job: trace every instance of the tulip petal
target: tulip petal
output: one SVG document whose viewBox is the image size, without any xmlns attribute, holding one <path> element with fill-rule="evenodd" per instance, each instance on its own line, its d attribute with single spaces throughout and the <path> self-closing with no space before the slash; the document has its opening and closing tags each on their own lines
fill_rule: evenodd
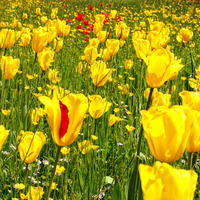
<svg viewBox="0 0 200 200">
<path fill-rule="evenodd" d="M 61 140 L 66 133 L 67 133 L 69 122 L 69 118 L 68 113 L 69 111 L 66 105 L 64 105 L 60 100 L 59 102 L 61 113 L 61 122 L 59 132 L 59 137 Z"/>
</svg>

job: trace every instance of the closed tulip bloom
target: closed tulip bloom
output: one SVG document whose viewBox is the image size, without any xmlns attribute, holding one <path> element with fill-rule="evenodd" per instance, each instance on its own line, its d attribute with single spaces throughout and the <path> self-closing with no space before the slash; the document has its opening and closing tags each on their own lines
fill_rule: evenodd
<svg viewBox="0 0 200 200">
<path fill-rule="evenodd" d="M 23 161 L 27 163 L 31 163 L 35 161 L 39 155 L 41 150 L 45 143 L 46 139 L 46 138 L 42 132 L 37 132 L 35 133 L 27 131 L 26 132 L 22 131 L 21 130 L 19 137 L 18 135 L 19 146 L 18 144 L 18 149 L 20 156 Z"/>
<path fill-rule="evenodd" d="M 163 35 L 163 37 L 160 42 L 160 46 L 162 47 L 166 47 L 170 39 L 170 37 L 166 35 Z"/>
<path fill-rule="evenodd" d="M 122 27 L 126 27 L 126 24 L 122 21 L 120 21 L 117 25 L 116 23 L 115 29 L 117 38 L 120 38 L 122 33 Z"/>
<path fill-rule="evenodd" d="M 66 25 L 66 21 L 63 20 L 62 22 L 59 18 L 58 20 L 57 18 L 56 23 L 57 34 L 59 37 L 63 36 L 64 28 Z"/>
<path fill-rule="evenodd" d="M 91 77 L 93 81 L 94 85 L 99 87 L 104 85 L 108 80 L 110 77 L 112 73 L 112 69 L 106 68 L 106 64 L 105 63 L 100 61 L 96 61 L 93 65 L 92 64 L 90 69 L 91 73 Z"/>
<path fill-rule="evenodd" d="M 54 39 L 54 45 L 53 43 L 54 49 L 57 49 L 55 50 L 57 53 L 62 49 L 63 45 L 63 39 L 61 38 L 56 38 L 58 39 Z"/>
<path fill-rule="evenodd" d="M 107 49 L 104 49 L 103 51 L 102 58 L 104 62 L 110 61 L 111 59 L 111 57 Z"/>
<path fill-rule="evenodd" d="M 122 27 L 122 32 L 121 39 L 126 40 L 127 39 L 130 32 L 130 27 L 125 26 L 127 27 Z"/>
<path fill-rule="evenodd" d="M 43 71 L 47 70 L 47 69 L 51 64 L 54 60 L 53 61 L 54 55 L 54 51 L 53 51 L 49 48 L 45 48 L 42 52 L 37 55 L 38 56 L 39 66 Z"/>
<path fill-rule="evenodd" d="M 36 15 L 40 15 L 41 14 L 40 9 L 41 8 L 36 8 Z"/>
<path fill-rule="evenodd" d="M 90 37 L 89 41 L 89 45 L 94 47 L 97 48 L 98 48 L 99 42 L 98 38 L 93 38 L 91 39 Z"/>
<path fill-rule="evenodd" d="M 119 40 L 112 39 L 108 39 L 106 42 L 106 46 L 111 57 L 112 56 L 113 56 L 118 52 L 119 48 Z"/>
<path fill-rule="evenodd" d="M 41 22 L 44 24 L 46 24 L 48 20 L 47 16 L 42 16 L 41 18 Z"/>
<path fill-rule="evenodd" d="M 48 32 L 46 32 L 42 29 L 34 29 L 32 39 L 32 48 L 35 53 L 39 53 L 43 51 L 43 49 L 47 46 L 48 38 Z"/>
<path fill-rule="evenodd" d="M 100 31 L 102 30 L 103 26 L 103 24 L 99 22 L 95 22 L 93 25 L 93 30 L 94 34 L 96 34 Z"/>
<path fill-rule="evenodd" d="M 97 37 L 99 41 L 99 43 L 104 43 L 106 39 L 107 35 L 107 32 L 105 31 L 100 31 L 97 33 Z"/>
<path fill-rule="evenodd" d="M 48 39 L 47 43 L 50 44 L 56 36 L 57 34 L 57 29 L 54 27 L 49 27 L 48 38 Z M 59 41 L 59 38 L 58 39 Z"/>
<path fill-rule="evenodd" d="M 1 61 L 1 65 L 2 77 L 3 75 L 4 79 L 9 80 L 13 78 L 16 74 L 19 68 L 20 62 L 20 60 L 18 59 L 13 59 L 12 56 L 2 56 Z"/>
<path fill-rule="evenodd" d="M 169 51 L 161 47 L 154 49 L 149 56 L 145 61 L 147 65 L 146 78 L 146 80 L 148 84 L 151 88 L 159 88 L 175 74 L 183 68 L 183 65 L 179 63 L 181 62 L 175 60 L 173 54 Z"/>
<path fill-rule="evenodd" d="M 28 195 L 28 200 L 34 200 L 32 199 L 37 200 L 41 200 L 44 193 L 43 188 L 39 186 L 35 187 L 31 187 L 33 186 L 29 187 L 29 192 L 27 193 Z"/>
<path fill-rule="evenodd" d="M 98 56 L 97 52 L 97 48 L 93 46 L 89 45 L 85 48 L 85 52 L 84 50 L 86 60 L 89 64 L 93 64 L 97 58 Z"/>
<path fill-rule="evenodd" d="M 103 114 L 109 110 L 111 105 L 113 104 L 109 102 L 108 103 L 104 97 L 104 100 L 101 96 L 97 95 L 92 95 L 90 96 L 89 97 L 90 101 L 89 112 L 91 116 L 95 119 L 100 118 Z"/>
<path fill-rule="evenodd" d="M 4 38 L 1 34 L 0 32 L 0 49 L 3 48 L 4 40 Z"/>
<path fill-rule="evenodd" d="M 191 128 L 190 127 L 190 132 L 187 144 L 186 146 L 186 150 L 189 152 L 196 152 L 200 151 L 200 112 L 195 110 L 194 110 L 189 111 L 191 112 L 193 116 L 194 122 Z"/>
<path fill-rule="evenodd" d="M 27 19 L 28 17 L 27 13 L 23 13 L 23 19 Z"/>
<path fill-rule="evenodd" d="M 177 38 L 178 42 L 182 42 L 183 40 L 183 43 L 187 43 L 188 42 L 192 39 L 193 35 L 193 32 L 192 31 L 188 29 L 183 28 L 179 31 L 181 32 L 177 35 Z"/>
<path fill-rule="evenodd" d="M 96 16 L 95 14 L 95 21 L 99 23 L 103 24 L 105 19 L 105 15 L 101 14 L 97 14 Z"/>
<path fill-rule="evenodd" d="M 146 200 L 175 200 L 179 199 L 186 200 L 193 200 L 197 182 L 198 174 L 192 170 L 186 170 L 173 168 L 173 167 L 166 163 L 162 163 L 158 161 L 156 161 L 153 167 L 147 165 L 141 164 L 139 166 L 139 172 L 141 181 L 141 185 L 143 193 L 143 199 Z"/>
<path fill-rule="evenodd" d="M 160 46 L 160 44 L 163 39 L 163 34 L 160 32 L 154 31 L 150 31 L 147 36 L 147 40 L 150 42 L 151 48 L 152 49 L 154 49 Z"/>
<path fill-rule="evenodd" d="M 14 30 L 6 29 L 2 29 L 0 33 L 3 37 L 4 43 L 4 48 L 8 48 L 7 49 L 12 47 L 14 45 L 15 41 L 15 34 Z"/>
<path fill-rule="evenodd" d="M 53 96 L 52 101 L 49 97 L 43 96 L 39 97 L 40 102 L 45 105 L 45 110 L 47 114 L 47 119 L 49 124 L 51 128 L 51 131 L 52 137 L 55 143 L 59 146 L 64 146 L 72 144 L 78 136 L 78 132 L 79 133 L 86 113 L 88 109 L 88 99 L 82 94 L 75 94 L 71 93 L 59 100 L 56 95 L 56 94 Z"/>
<path fill-rule="evenodd" d="M 145 133 L 145 137 L 148 143 L 149 148 L 153 156 L 158 160 L 162 162 L 174 162 L 180 159 L 186 148 L 187 142 L 189 135 L 189 130 L 192 124 L 192 120 L 186 116 L 185 112 L 181 106 L 174 106 L 169 109 L 163 105 L 158 107 L 152 107 L 147 111 L 145 110 L 141 111 L 142 118 L 141 120 Z"/>
<path fill-rule="evenodd" d="M 139 39 L 143 39 L 144 37 L 144 32 L 142 31 L 137 31 L 133 33 L 132 36 L 132 41 L 139 40 Z"/>
<path fill-rule="evenodd" d="M 134 40 L 133 42 L 136 53 L 138 58 L 143 59 L 144 59 L 150 54 L 151 50 L 150 42 L 147 40 L 139 39 L 141 40 Z"/>
<path fill-rule="evenodd" d="M 2 125 L 0 125 L 0 151 L 2 147 L 9 134 L 9 130 L 6 130 L 4 126 Z"/>
<path fill-rule="evenodd" d="M 28 34 L 22 34 L 21 39 L 21 43 L 23 47 L 25 47 L 29 45 L 31 38 L 32 37 Z"/>
<path fill-rule="evenodd" d="M 63 36 L 67 37 L 69 35 L 71 27 L 69 25 L 65 25 L 63 29 Z"/>
<path fill-rule="evenodd" d="M 131 69 L 133 65 L 133 61 L 129 60 L 131 59 L 126 59 L 124 62 L 125 69 L 129 70 L 130 69 Z"/>
<path fill-rule="evenodd" d="M 117 12 L 117 10 L 111 10 L 110 14 L 110 18 L 113 19 L 115 19 Z"/>
</svg>

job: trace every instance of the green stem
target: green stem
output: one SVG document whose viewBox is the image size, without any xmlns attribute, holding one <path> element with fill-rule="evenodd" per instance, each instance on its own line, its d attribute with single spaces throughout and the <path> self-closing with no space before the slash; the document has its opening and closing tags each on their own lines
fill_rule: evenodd
<svg viewBox="0 0 200 200">
<path fill-rule="evenodd" d="M 133 176 L 135 177 L 134 179 L 136 180 L 133 180 L 133 185 L 134 187 L 133 186 L 134 192 L 134 199 L 135 199 L 137 192 L 136 192 L 138 184 L 137 185 L 138 181 L 138 171 L 139 161 L 139 156 L 140 152 L 141 144 L 143 133 L 143 128 L 142 124 L 140 130 L 139 134 L 139 138 L 137 150 L 136 159 L 134 173 L 136 173 L 137 175 Z M 154 88 L 151 88 L 150 91 L 149 98 L 148 96 L 148 101 L 146 107 L 146 109 L 147 111 L 150 105 L 151 99 L 153 92 Z"/>
<path fill-rule="evenodd" d="M 169 80 L 169 94 L 171 95 L 172 84 L 172 80 Z"/>
<path fill-rule="evenodd" d="M 192 168 L 192 164 L 193 152 L 190 153 L 189 151 L 188 160 L 188 168 L 186 169 L 191 170 Z"/>
<path fill-rule="evenodd" d="M 27 176 L 28 169 L 28 165 L 30 164 L 26 163 L 26 167 L 24 176 L 24 180 L 23 184 L 25 185 Z"/>
<path fill-rule="evenodd" d="M 56 156 L 53 169 L 52 172 L 50 180 L 47 194 L 46 199 L 47 200 L 48 200 L 51 192 L 51 188 L 53 180 L 55 174 L 56 168 L 58 162 L 60 151 L 62 147 L 58 146 L 56 154 Z"/>
</svg>

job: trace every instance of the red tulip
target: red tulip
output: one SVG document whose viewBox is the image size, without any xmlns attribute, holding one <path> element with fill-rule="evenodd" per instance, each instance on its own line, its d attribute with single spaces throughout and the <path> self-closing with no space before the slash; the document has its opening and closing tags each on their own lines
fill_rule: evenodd
<svg viewBox="0 0 200 200">
<path fill-rule="evenodd" d="M 78 22 L 79 20 L 79 22 L 83 20 L 85 15 L 81 15 L 80 13 L 77 13 L 77 17 L 76 18 Z"/>
<path fill-rule="evenodd" d="M 100 3 L 100 6 L 103 6 L 103 3 Z"/>
<path fill-rule="evenodd" d="M 93 8 L 92 4 L 90 7 L 89 5 L 89 7 L 90 12 Z"/>
</svg>

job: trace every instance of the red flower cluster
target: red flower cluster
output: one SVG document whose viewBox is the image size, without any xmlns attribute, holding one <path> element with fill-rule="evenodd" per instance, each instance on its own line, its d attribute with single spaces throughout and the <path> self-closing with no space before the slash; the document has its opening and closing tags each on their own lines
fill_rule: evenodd
<svg viewBox="0 0 200 200">
<path fill-rule="evenodd" d="M 83 20 L 85 15 L 80 15 L 82 14 L 78 13 L 77 14 L 76 20 L 79 21 L 79 22 Z"/>
</svg>

